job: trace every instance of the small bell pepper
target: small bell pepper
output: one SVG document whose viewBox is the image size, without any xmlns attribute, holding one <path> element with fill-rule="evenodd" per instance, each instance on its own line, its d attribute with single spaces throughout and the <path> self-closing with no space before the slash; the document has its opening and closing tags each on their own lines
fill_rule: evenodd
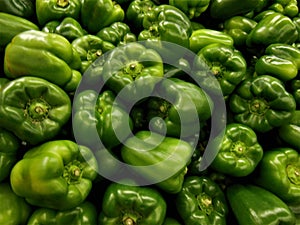
<svg viewBox="0 0 300 225">
<path fill-rule="evenodd" d="M 36 0 L 36 14 L 38 22 L 40 26 L 44 26 L 47 22 L 55 20 L 62 20 L 66 17 L 71 17 L 78 21 L 79 21 L 80 17 L 81 9 L 81 0 Z"/>
<path fill-rule="evenodd" d="M 166 217 L 164 222 L 163 225 L 181 225 L 178 221 L 171 217 Z"/>
<path fill-rule="evenodd" d="M 209 178 L 205 176 L 190 176 L 185 179 L 182 188 L 180 192 L 176 195 L 175 200 L 177 211 L 182 219 L 185 225 L 195 224 L 208 225 L 212 224 L 217 225 L 225 225 L 228 213 L 228 208 L 226 200 L 225 195 L 217 183 L 216 183 Z"/>
<path fill-rule="evenodd" d="M 265 189 L 255 185 L 249 184 L 233 184 L 228 186 L 226 190 L 226 196 L 234 215 L 237 220 L 239 225 L 271 225 L 276 224 L 295 225 L 296 218 L 293 212 L 289 208 L 280 198 L 271 192 Z"/>
<path fill-rule="evenodd" d="M 133 166 L 132 168 L 140 177 L 145 179 L 152 184 L 154 184 L 165 192 L 174 194 L 179 192 L 181 190 L 185 175 L 187 171 L 187 164 L 188 164 L 193 151 L 192 145 L 187 142 L 180 139 L 169 137 L 165 137 L 156 133 L 148 131 L 139 131 L 134 136 L 130 137 L 126 140 L 121 148 L 121 155 L 124 162 Z"/>
<path fill-rule="evenodd" d="M 44 207 L 57 210 L 67 210 L 75 207 L 84 202 L 91 190 L 93 181 L 97 175 L 97 161 L 92 151 L 87 147 L 79 145 L 73 141 L 65 140 L 46 141 L 40 145 L 30 149 L 25 153 L 22 159 L 15 164 L 11 172 L 10 180 L 13 191 L 19 196 L 25 198 L 28 203 L 35 206 Z"/>
<path fill-rule="evenodd" d="M 0 209 L 1 214 L 0 219 L 0 224 L 19 225 L 27 225 L 27 221 L 31 214 L 32 210 L 31 206 L 25 201 L 25 199 L 19 196 L 14 193 L 9 182 L 1 182 L 0 185 L 0 202 L 1 200 Z"/>
<path fill-rule="evenodd" d="M 21 0 L 23 1 L 17 0 L 13 0 L 7 1 L 4 0 L 0 1 L 0 12 L 2 12 L 20 17 L 30 20 L 34 19 L 36 13 L 35 6 L 35 1 L 29 0 Z M 2 25 L 1 28 L 2 29 L 3 29 Z"/>
<path fill-rule="evenodd" d="M 111 183 L 107 188 L 104 193 L 102 204 L 102 209 L 99 215 L 98 223 L 102 225 L 128 224 L 141 225 L 148 224 L 163 225 L 164 220 L 166 215 L 167 205 L 165 200 L 161 194 L 155 189 L 151 187 L 132 186 L 119 183 Z"/>
<path fill-rule="evenodd" d="M 60 211 L 52 209 L 46 208 L 39 208 L 34 211 L 33 211 L 28 220 L 28 221 L 27 225 L 36 225 L 45 224 L 49 225 L 66 224 L 74 224 L 89 225 L 93 225 L 97 224 L 97 214 L 96 207 L 91 203 L 87 201 L 86 201 L 71 209 Z"/>
<path fill-rule="evenodd" d="M 115 46 L 111 43 L 103 40 L 99 37 L 95 35 L 87 34 L 85 35 L 77 38 L 71 42 L 73 48 L 77 51 L 80 56 L 81 60 L 81 65 L 80 72 L 83 74 L 87 69 L 96 59 L 114 48 Z"/>
<path fill-rule="evenodd" d="M 125 12 L 121 6 L 115 2 L 111 0 L 82 0 L 81 17 L 80 21 L 83 27 L 91 34 L 95 34 L 101 30 L 101 29 L 110 25 L 115 22 L 119 22 L 118 21 L 122 22 L 125 18 Z"/>
<path fill-rule="evenodd" d="M 4 71 L 7 77 L 12 79 L 24 76 L 36 76 L 47 80 L 61 87 L 68 92 L 74 91 L 77 87 L 81 79 L 81 73 L 76 70 L 80 68 L 81 61 L 78 53 L 73 48 L 70 42 L 60 34 L 48 33 L 41 31 L 30 30 L 21 33 L 15 36 L 5 49 L 4 64 Z"/>
<path fill-rule="evenodd" d="M 86 90 L 76 95 L 73 102 L 73 119 L 72 121 L 73 131 L 76 138 L 77 142 L 83 145 L 88 146 L 93 149 L 98 149 L 101 147 L 101 143 L 108 149 L 115 147 L 124 141 L 130 135 L 133 128 L 132 120 L 131 119 L 121 103 L 117 102 L 115 95 L 111 90 L 105 90 L 99 94 L 92 90 Z M 115 133 L 118 131 L 119 136 Z M 98 141 L 100 137 L 101 142 Z M 122 134 L 122 137 L 119 135 Z"/>
<path fill-rule="evenodd" d="M 268 7 L 268 9 L 273 10 L 277 12 L 282 13 L 282 14 L 292 18 L 293 17 L 297 16 L 299 12 L 298 3 L 297 5 L 297 0 L 274 0 L 276 1 L 271 1 L 271 3 Z"/>
<path fill-rule="evenodd" d="M 43 79 L 35 77 L 23 77 L 12 80 L 4 86 L 0 93 L 0 126 L 12 132 L 21 140 L 34 145 L 53 138 L 59 133 L 63 125 L 65 125 L 71 116 L 71 101 L 69 95 L 56 85 L 49 82 Z"/>
<path fill-rule="evenodd" d="M 200 15 L 208 9 L 209 5 L 211 0 L 194 0 L 190 1 L 174 0 L 169 0 L 169 4 L 174 6 L 178 8 L 184 12 L 187 15 L 189 19 L 192 19 L 200 17 Z"/>
<path fill-rule="evenodd" d="M 258 142 L 256 133 L 249 127 L 245 125 L 236 123 L 227 124 L 224 136 L 222 141 L 219 147 L 218 152 L 216 156 L 210 166 L 215 170 L 219 172 L 233 176 L 239 177 L 246 176 L 252 173 L 262 158 L 263 156 L 263 148 Z"/>
<path fill-rule="evenodd" d="M 17 154 L 19 149 L 21 145 L 21 141 L 11 132 L 5 129 L 1 128 L 0 129 L 0 182 L 1 182 L 7 178 L 10 174 L 12 168 L 17 161 Z"/>
<path fill-rule="evenodd" d="M 247 125 L 255 131 L 263 133 L 285 124 L 291 119 L 296 107 L 296 103 L 293 97 L 285 88 L 284 84 L 278 79 L 269 75 L 261 75 L 256 77 L 250 78 L 243 81 L 230 97 L 229 102 L 229 106 L 230 110 L 233 114 L 233 119 L 237 122 Z"/>
</svg>

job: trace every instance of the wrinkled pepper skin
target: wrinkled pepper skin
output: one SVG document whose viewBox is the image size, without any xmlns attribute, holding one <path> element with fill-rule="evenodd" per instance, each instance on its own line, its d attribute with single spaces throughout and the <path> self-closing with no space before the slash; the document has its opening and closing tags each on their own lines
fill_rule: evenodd
<svg viewBox="0 0 300 225">
<path fill-rule="evenodd" d="M 178 8 L 184 12 L 189 18 L 189 19 L 193 19 L 198 17 L 205 11 L 206 11 L 210 3 L 210 0 L 192 0 L 188 1 L 176 0 L 169 0 L 169 4 L 174 6 Z"/>
<path fill-rule="evenodd" d="M 36 76 L 47 80 L 61 87 L 67 91 L 74 91 L 77 87 L 81 79 L 81 73 L 76 69 L 79 69 L 81 61 L 79 56 L 67 39 L 58 34 L 48 33 L 41 31 L 30 30 L 21 33 L 15 36 L 5 49 L 4 64 L 4 71 L 7 77 L 13 79 L 24 76 Z"/>
<path fill-rule="evenodd" d="M 279 127 L 287 123 L 291 119 L 296 107 L 296 103 L 293 97 L 285 88 L 284 84 L 278 79 L 269 75 L 261 75 L 256 77 L 250 78 L 242 82 L 229 99 L 229 107 L 233 115 L 235 121 L 246 125 L 250 127 L 255 131 L 263 133 L 271 130 L 276 127 Z"/>
<path fill-rule="evenodd" d="M 53 140 L 55 141 L 44 142 L 44 143 L 29 150 L 24 154 L 23 158 L 16 163 L 11 172 L 10 180 L 13 191 L 19 196 L 24 197 L 28 203 L 35 206 L 44 207 L 57 210 L 67 210 L 75 207 L 84 202 L 91 190 L 93 181 L 97 175 L 97 161 L 91 150 L 85 146 L 81 146 L 74 142 L 67 140 Z"/>
<path fill-rule="evenodd" d="M 0 3 L 0 12 L 2 12 L 17 16 L 27 19 L 31 20 L 32 19 L 35 17 L 36 10 L 35 9 L 35 1 L 29 0 L 21 0 L 23 1 L 17 0 L 8 0 L 10 1 L 5 0 L 1 0 Z M 3 29 L 2 25 L 1 28 L 2 29 Z"/>
<path fill-rule="evenodd" d="M 73 102 L 73 118 L 72 122 L 73 126 L 73 131 L 77 137 L 76 139 L 80 144 L 88 146 L 93 149 L 99 149 L 99 138 L 104 146 L 109 149 L 115 147 L 125 140 L 130 135 L 133 128 L 132 120 L 122 105 L 115 98 L 115 94 L 109 90 L 104 91 L 99 94 L 92 90 L 86 90 L 75 96 L 75 100 Z M 92 135 L 96 128 L 96 137 Z M 115 131 L 119 131 L 118 137 Z M 122 139 L 120 136 L 122 133 Z"/>
<path fill-rule="evenodd" d="M 232 176 L 241 177 L 246 176 L 253 172 L 263 156 L 263 148 L 258 142 L 256 133 L 249 127 L 245 125 L 236 123 L 231 123 L 226 126 L 225 133 L 217 154 L 214 160 L 210 166 L 215 170 Z"/>
<path fill-rule="evenodd" d="M 175 198 L 175 202 L 177 210 L 185 225 L 221 225 L 225 225 L 228 212 L 228 208 L 224 193 L 218 185 L 218 184 L 209 178 L 204 176 L 187 176 L 183 184 L 182 190 L 177 194 Z"/>
<path fill-rule="evenodd" d="M 27 225 L 39 225 L 43 224 L 52 225 L 74 224 L 87 225 L 93 225 L 97 224 L 97 212 L 95 206 L 91 203 L 87 201 L 86 201 L 73 208 L 68 210 L 60 211 L 55 210 L 46 208 L 39 208 L 32 212 L 32 213 L 28 221 Z"/>
<path fill-rule="evenodd" d="M 81 0 L 36 0 L 36 14 L 38 22 L 40 26 L 44 26 L 47 22 L 55 20 L 61 20 L 65 18 L 66 17 L 71 17 L 78 21 L 79 21 L 80 17 L 81 9 Z"/>
<path fill-rule="evenodd" d="M 254 179 L 257 184 L 268 190 L 272 192 L 284 201 L 285 203 L 299 206 L 300 202 L 300 155 L 295 149 L 284 147 L 280 148 L 273 148 L 265 152 L 263 157 L 258 167 L 257 174 Z"/>
<path fill-rule="evenodd" d="M 135 172 L 145 179 L 146 179 L 152 182 L 165 192 L 174 194 L 179 192 L 181 190 L 185 175 L 187 171 L 187 165 L 194 149 L 188 142 L 175 138 L 169 137 L 165 137 L 159 134 L 148 131 L 139 131 L 133 136 L 127 139 L 121 149 L 121 156 L 125 163 L 135 166 Z"/>
<path fill-rule="evenodd" d="M 91 34 L 95 34 L 101 30 L 101 29 L 110 25 L 115 22 L 119 22 L 118 21 L 122 22 L 125 18 L 125 13 L 123 9 L 120 5 L 115 2 L 111 0 L 82 0 L 81 17 L 80 21 L 81 21 L 82 26 Z"/>
<path fill-rule="evenodd" d="M 20 140 L 12 133 L 6 129 L 0 128 L 0 182 L 1 182 L 9 176 L 12 168 L 17 161 L 17 153 L 21 145 Z"/>
<path fill-rule="evenodd" d="M 1 200 L 0 209 L 1 213 L 0 220 L 0 224 L 15 225 L 27 225 L 27 221 L 31 214 L 32 210 L 31 206 L 25 201 L 25 199 L 15 194 L 11 188 L 9 182 L 1 182 L 0 185 L 0 202 Z"/>
<path fill-rule="evenodd" d="M 49 82 L 43 79 L 35 77 L 23 77 L 12 80 L 4 86 L 0 93 L 0 123 L 2 127 L 12 132 L 21 140 L 33 145 L 52 139 L 59 133 L 63 125 L 65 125 L 71 116 L 71 101 L 69 95 L 56 85 Z"/>
<path fill-rule="evenodd" d="M 234 184 L 227 187 L 226 192 L 226 196 L 228 200 L 230 206 L 237 220 L 239 225 L 272 225 L 277 224 L 294 225 L 296 221 L 295 216 L 286 204 L 277 196 L 271 192 L 258 186 L 253 185 L 249 184 Z"/>
<path fill-rule="evenodd" d="M 102 204 L 102 210 L 99 215 L 98 224 L 105 225 L 125 224 L 124 225 L 130 224 L 141 225 L 148 224 L 163 225 L 164 220 L 166 215 L 167 204 L 163 197 L 157 190 L 150 187 L 135 186 L 131 186 L 118 183 L 111 183 L 107 188 L 104 193 Z"/>
</svg>

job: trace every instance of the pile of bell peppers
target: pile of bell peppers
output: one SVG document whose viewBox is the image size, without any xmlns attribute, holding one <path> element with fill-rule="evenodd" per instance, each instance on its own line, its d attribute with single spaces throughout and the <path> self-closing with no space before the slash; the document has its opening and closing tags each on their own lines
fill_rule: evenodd
<svg viewBox="0 0 300 225">
<path fill-rule="evenodd" d="M 198 225 L 300 225 L 300 3 L 296 0 L 46 0 L 0 0 L 0 224 L 11 225 Z M 220 104 L 224 106 L 224 114 L 219 112 Z M 218 118 L 217 127 L 212 121 Z"/>
</svg>

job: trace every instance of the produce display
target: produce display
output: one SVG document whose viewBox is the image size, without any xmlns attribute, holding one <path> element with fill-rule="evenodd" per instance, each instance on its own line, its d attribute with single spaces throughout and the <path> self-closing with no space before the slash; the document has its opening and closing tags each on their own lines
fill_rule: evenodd
<svg viewBox="0 0 300 225">
<path fill-rule="evenodd" d="M 187 225 L 300 225 L 300 1 L 295 0 L 46 0 L 0 0 L 0 225 Z"/>
</svg>

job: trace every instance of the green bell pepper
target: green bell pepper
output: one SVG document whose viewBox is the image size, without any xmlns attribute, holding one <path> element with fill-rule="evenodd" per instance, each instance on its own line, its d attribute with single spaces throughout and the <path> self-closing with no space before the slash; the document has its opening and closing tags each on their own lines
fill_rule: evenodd
<svg viewBox="0 0 300 225">
<path fill-rule="evenodd" d="M 121 149 L 121 156 L 125 163 L 134 166 L 132 169 L 143 178 L 154 184 L 167 193 L 177 193 L 181 190 L 185 175 L 187 171 L 187 166 L 193 151 L 193 147 L 188 142 L 175 138 L 169 137 L 165 137 L 159 134 L 148 131 L 139 131 L 133 136 L 127 139 Z"/>
<path fill-rule="evenodd" d="M 0 24 L 1 28 L 0 33 L 0 52 L 4 52 L 5 47 L 10 43 L 14 36 L 25 31 L 30 30 L 39 30 L 38 26 L 32 22 L 24 18 L 6 13 L 0 12 Z M 1 2 L 5 2 L 7 1 L 3 1 Z"/>
<path fill-rule="evenodd" d="M 2 12 L 20 17 L 31 20 L 34 19 L 36 11 L 35 8 L 35 1 L 31 0 L 21 0 L 23 1 L 17 0 L 11 0 L 7 1 L 5 0 L 1 0 L 0 3 L 0 12 Z M 3 29 L 2 25 L 1 28 L 2 29 Z"/>
<path fill-rule="evenodd" d="M 15 36 L 5 49 L 4 64 L 4 71 L 7 77 L 14 79 L 23 76 L 36 76 L 47 80 L 61 87 L 68 92 L 74 91 L 77 87 L 81 79 L 81 73 L 76 69 L 79 69 L 81 64 L 80 58 L 78 54 L 73 48 L 70 42 L 60 34 L 48 33 L 41 31 L 30 30 L 21 33 Z"/>
<path fill-rule="evenodd" d="M 272 1 L 270 5 L 269 4 L 268 9 L 273 10 L 277 12 L 282 13 L 282 14 L 292 18 L 298 15 L 299 11 L 297 0 L 274 0 L 276 1 Z"/>
<path fill-rule="evenodd" d="M 123 184 L 117 183 L 111 183 L 107 188 L 104 193 L 102 204 L 102 209 L 99 216 L 98 222 L 102 225 L 116 225 L 114 224 L 127 225 L 133 224 L 136 225 L 155 225 L 162 225 L 164 221 L 166 215 L 167 205 L 165 200 L 161 194 L 155 189 L 151 187 L 131 186 Z"/>
<path fill-rule="evenodd" d="M 0 77 L 0 92 L 1 92 L 4 86 L 8 83 L 9 83 L 10 80 L 4 77 Z"/>
<path fill-rule="evenodd" d="M 297 106 L 298 109 L 300 105 L 300 80 L 298 74 L 296 77 L 289 82 L 287 83 L 287 87 L 293 96 L 296 102 Z"/>
<path fill-rule="evenodd" d="M 104 41 L 106 41 L 111 43 L 115 46 L 124 45 L 130 42 L 134 42 L 138 39 L 137 38 L 135 34 L 131 32 L 130 28 L 126 23 L 122 22 L 115 22 L 109 26 L 102 29 L 95 35 L 99 37 Z"/>
<path fill-rule="evenodd" d="M 171 217 L 166 217 L 164 222 L 163 225 L 181 225 L 178 221 Z"/>
<path fill-rule="evenodd" d="M 81 66 L 80 70 L 82 74 L 86 71 L 89 66 L 99 57 L 116 47 L 111 43 L 103 40 L 99 37 L 95 35 L 87 34 L 86 35 L 79 37 L 72 41 L 72 45 L 75 50 L 77 51 L 80 56 L 81 60 Z"/>
<path fill-rule="evenodd" d="M 249 127 L 245 125 L 236 123 L 227 124 L 225 133 L 222 142 L 221 142 L 216 156 L 210 166 L 215 170 L 231 176 L 241 177 L 246 176 L 252 173 L 262 158 L 263 156 L 263 148 L 258 142 L 256 133 Z"/>
<path fill-rule="evenodd" d="M 84 202 L 91 190 L 93 181 L 97 175 L 96 171 L 98 166 L 97 161 L 92 151 L 87 147 L 79 145 L 72 141 L 66 140 L 56 140 L 46 142 L 27 151 L 24 155 L 22 159 L 15 164 L 11 172 L 10 180 L 13 191 L 19 196 L 24 197 L 28 203 L 35 206 L 44 207 L 59 210 L 67 210 L 75 207 Z"/>
<path fill-rule="evenodd" d="M 241 52 L 233 47 L 226 45 L 218 43 L 214 43 L 206 46 L 199 51 L 195 59 L 193 69 L 195 72 L 194 76 L 198 78 L 201 82 L 201 86 L 207 91 L 213 93 L 217 93 L 220 87 L 225 99 L 236 89 L 237 85 L 241 83 L 245 79 L 247 67 L 246 61 Z M 218 82 L 220 86 L 216 86 L 216 82 L 212 81 L 215 77 Z"/>
<path fill-rule="evenodd" d="M 295 150 L 291 148 L 285 147 L 280 148 L 273 148 L 269 150 L 264 152 L 264 155 L 258 167 L 256 175 L 254 178 L 255 183 L 268 190 L 272 192 L 289 205 L 298 205 L 299 207 L 300 201 L 300 157 L 299 153 Z"/>
<path fill-rule="evenodd" d="M 83 36 L 87 34 L 87 32 L 83 29 L 81 25 L 78 21 L 71 17 L 66 17 L 61 21 L 56 20 L 46 23 L 45 25 L 42 29 L 42 31 L 49 33 L 56 33 L 61 35 L 65 37 L 68 41 L 72 42 L 75 39 Z"/>
<path fill-rule="evenodd" d="M 291 119 L 296 107 L 296 103 L 293 97 L 285 88 L 284 84 L 278 79 L 269 75 L 263 75 L 244 80 L 231 96 L 229 100 L 229 106 L 230 110 L 233 114 L 233 119 L 237 122 L 247 125 L 255 131 L 264 133 L 271 130 L 276 127 L 279 127 L 287 123 Z"/>
<path fill-rule="evenodd" d="M 181 191 L 177 194 L 175 198 L 175 202 L 177 210 L 185 225 L 197 224 L 206 225 L 225 225 L 228 212 L 228 208 L 224 193 L 218 185 L 218 184 L 213 181 L 209 178 L 205 176 L 188 176 L 185 180 L 182 187 Z"/>
<path fill-rule="evenodd" d="M 36 14 L 38 22 L 40 26 L 44 26 L 47 22 L 55 20 L 62 20 L 66 17 L 71 17 L 78 21 L 79 21 L 80 17 L 81 9 L 81 0 L 36 0 Z"/>
<path fill-rule="evenodd" d="M 15 225 L 27 225 L 27 221 L 30 216 L 32 209 L 30 205 L 21 197 L 15 194 L 11 188 L 10 183 L 8 182 L 1 182 L 0 185 L 0 202 L 1 200 L 0 209 L 1 214 L 0 219 L 0 224 Z"/>
<path fill-rule="evenodd" d="M 202 28 L 204 29 L 200 29 L 194 30 L 189 38 L 189 42 L 190 50 L 197 54 L 202 48 L 210 44 L 217 43 L 223 44 L 225 45 L 232 46 L 234 45 L 234 41 L 232 37 L 224 32 L 210 29 L 208 29 Z"/>
<path fill-rule="evenodd" d="M 276 224 L 295 225 L 295 216 L 286 204 L 277 196 L 271 192 L 258 186 L 250 184 L 234 184 L 227 187 L 226 192 L 226 196 L 228 200 L 230 206 L 239 225 L 272 225 Z"/>
<path fill-rule="evenodd" d="M 133 124 L 131 119 L 120 102 L 117 101 L 113 92 L 109 90 L 102 91 L 99 95 L 96 91 L 90 90 L 86 90 L 76 95 L 73 104 L 73 118 L 72 122 L 73 130 L 77 140 L 80 144 L 88 146 L 93 149 L 99 149 L 99 138 L 104 146 L 109 149 L 115 147 L 124 141 L 130 135 L 133 128 Z M 120 131 L 119 134 L 122 134 L 122 138 L 116 134 L 115 130 Z"/>
<path fill-rule="evenodd" d="M 47 208 L 39 208 L 32 212 L 31 216 L 29 218 L 27 225 L 39 225 L 43 224 L 52 225 L 74 224 L 87 225 L 93 225 L 97 224 L 97 212 L 95 206 L 91 203 L 87 201 L 85 201 L 77 206 L 68 210 L 59 211 Z"/>
<path fill-rule="evenodd" d="M 69 96 L 59 87 L 43 79 L 34 77 L 22 77 L 11 81 L 6 85 L 3 88 L 0 93 L 0 123 L 2 127 L 12 132 L 21 140 L 34 145 L 53 138 L 59 133 L 63 125 L 65 125 L 71 116 L 71 101 Z"/>
<path fill-rule="evenodd" d="M 213 109 L 213 101 L 200 87 L 195 84 L 176 78 L 169 78 L 161 81 L 155 88 L 154 95 L 163 96 L 163 98 L 152 97 L 147 100 L 145 116 L 147 121 L 149 122 L 149 128 L 153 131 L 159 133 L 166 131 L 166 135 L 181 138 L 185 138 L 200 134 L 196 124 L 207 120 L 211 117 Z"/>
<path fill-rule="evenodd" d="M 0 182 L 1 182 L 7 178 L 10 174 L 12 168 L 17 161 L 17 154 L 19 149 L 21 145 L 21 141 L 11 132 L 5 129 L 1 128 L 0 129 Z"/>
<path fill-rule="evenodd" d="M 82 26 L 91 34 L 95 34 L 101 30 L 101 29 L 110 25 L 115 22 L 122 22 L 125 18 L 125 12 L 121 6 L 115 2 L 111 0 L 82 0 L 81 17 L 80 21 L 81 21 Z"/>
<path fill-rule="evenodd" d="M 174 0 L 169 0 L 169 4 L 174 6 L 178 8 L 184 12 L 187 15 L 189 19 L 192 19 L 200 17 L 200 15 L 208 9 L 209 5 L 211 0 L 194 0 L 190 1 Z"/>
</svg>

